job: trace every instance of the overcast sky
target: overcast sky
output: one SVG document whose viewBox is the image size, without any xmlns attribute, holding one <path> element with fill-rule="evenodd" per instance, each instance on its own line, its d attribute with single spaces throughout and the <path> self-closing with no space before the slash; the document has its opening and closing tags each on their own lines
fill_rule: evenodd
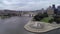
<svg viewBox="0 0 60 34">
<path fill-rule="evenodd" d="M 46 8 L 50 5 L 54 4 L 59 5 L 60 4 L 60 0 L 0 0 L 0 9 L 5 9 L 18 10 L 37 10 L 42 8 Z"/>
</svg>

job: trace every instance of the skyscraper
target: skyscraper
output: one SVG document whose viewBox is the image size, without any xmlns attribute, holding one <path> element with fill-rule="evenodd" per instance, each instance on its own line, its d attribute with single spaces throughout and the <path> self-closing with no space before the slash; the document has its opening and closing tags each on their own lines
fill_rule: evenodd
<svg viewBox="0 0 60 34">
<path fill-rule="evenodd" d="M 52 7 L 50 5 L 47 9 L 47 13 L 49 17 L 51 14 L 51 17 L 54 13 L 54 11 Z"/>
<path fill-rule="evenodd" d="M 52 8 L 55 9 L 55 4 L 54 5 L 53 3 Z"/>
<path fill-rule="evenodd" d="M 58 11 L 60 11 L 60 6 L 57 7 Z"/>
<path fill-rule="evenodd" d="M 53 4 L 52 7 L 53 11 L 54 9 L 54 14 L 57 14 L 57 10 L 55 6 L 55 4 Z"/>
</svg>

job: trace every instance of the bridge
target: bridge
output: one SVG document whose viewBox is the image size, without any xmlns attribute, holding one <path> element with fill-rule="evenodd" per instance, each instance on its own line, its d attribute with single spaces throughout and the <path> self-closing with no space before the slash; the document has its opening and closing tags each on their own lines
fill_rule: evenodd
<svg viewBox="0 0 60 34">
<path fill-rule="evenodd" d="M 18 15 L 16 16 L 25 16 L 32 17 L 36 15 L 37 14 L 39 13 L 37 12 L 21 12 L 16 14 Z"/>
<path fill-rule="evenodd" d="M 4 15 L 2 16 L 6 15 L 17 16 L 27 16 L 31 17 L 35 16 L 38 12 L 34 12 L 28 11 L 30 12 L 26 11 L 28 12 L 21 11 L 23 12 L 13 11 L 15 12 L 9 11 L 5 11 L 7 12 L 1 12 L 0 15 Z"/>
</svg>

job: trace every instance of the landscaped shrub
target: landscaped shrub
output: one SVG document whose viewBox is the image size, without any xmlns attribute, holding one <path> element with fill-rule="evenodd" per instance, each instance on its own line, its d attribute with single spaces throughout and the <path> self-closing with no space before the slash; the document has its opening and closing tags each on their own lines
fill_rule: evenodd
<svg viewBox="0 0 60 34">
<path fill-rule="evenodd" d="M 50 22 L 48 23 L 51 23 L 55 20 L 53 19 L 52 19 L 48 21 Z"/>
<path fill-rule="evenodd" d="M 55 21 L 58 25 L 60 22 L 60 18 L 55 18 Z"/>
<path fill-rule="evenodd" d="M 54 16 L 54 20 L 58 25 L 60 22 L 60 17 L 58 16 Z"/>
</svg>

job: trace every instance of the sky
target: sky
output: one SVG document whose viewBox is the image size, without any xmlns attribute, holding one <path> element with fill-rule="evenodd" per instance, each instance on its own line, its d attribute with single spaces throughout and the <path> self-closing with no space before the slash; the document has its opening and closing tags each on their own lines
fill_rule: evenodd
<svg viewBox="0 0 60 34">
<path fill-rule="evenodd" d="M 45 9 L 49 6 L 53 4 L 55 4 L 57 7 L 60 3 L 60 0 L 0 0 L 0 9 L 4 9 L 15 10 L 38 10 L 42 8 L 46 8 Z"/>
</svg>

